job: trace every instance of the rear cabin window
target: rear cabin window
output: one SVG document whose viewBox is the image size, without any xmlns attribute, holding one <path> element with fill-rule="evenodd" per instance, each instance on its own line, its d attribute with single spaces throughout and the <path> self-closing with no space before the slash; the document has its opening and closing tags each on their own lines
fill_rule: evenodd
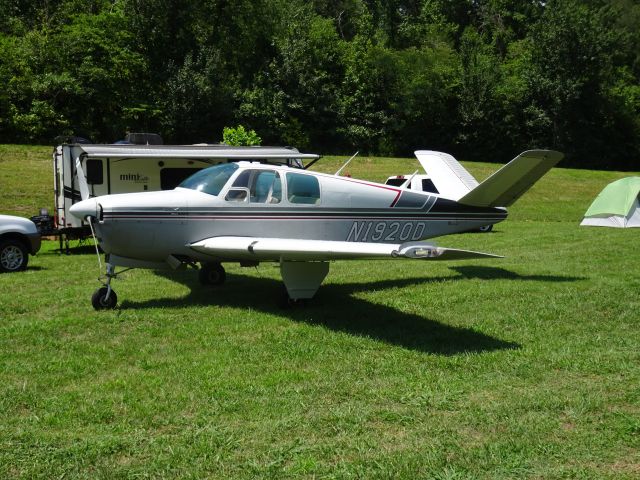
<svg viewBox="0 0 640 480">
<path fill-rule="evenodd" d="M 306 175 L 294 173 L 286 173 L 287 185 L 287 198 L 290 203 L 297 204 L 309 204 L 314 205 L 320 203 L 320 189 L 318 179 L 311 175 Z"/>
</svg>

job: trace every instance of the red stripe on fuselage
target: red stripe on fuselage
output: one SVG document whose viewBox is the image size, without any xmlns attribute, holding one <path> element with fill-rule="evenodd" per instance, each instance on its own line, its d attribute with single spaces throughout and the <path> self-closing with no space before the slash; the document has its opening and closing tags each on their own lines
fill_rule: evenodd
<svg viewBox="0 0 640 480">
<path fill-rule="evenodd" d="M 391 191 L 396 192 L 396 195 L 390 206 L 393 207 L 397 202 L 401 194 L 402 190 L 384 185 L 381 184 L 371 183 L 365 181 L 347 178 L 338 177 L 338 179 L 344 181 L 363 185 Z"/>
</svg>

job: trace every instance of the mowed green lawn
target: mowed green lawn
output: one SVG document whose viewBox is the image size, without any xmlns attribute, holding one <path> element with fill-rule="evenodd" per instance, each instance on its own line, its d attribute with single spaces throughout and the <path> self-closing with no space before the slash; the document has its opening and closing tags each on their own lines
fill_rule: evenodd
<svg viewBox="0 0 640 480">
<path fill-rule="evenodd" d="M 585 171 L 556 168 L 511 208 L 511 217 L 488 234 L 462 234 L 437 239 L 438 244 L 506 255 L 503 259 L 443 263 L 411 260 L 336 262 L 314 301 L 308 307 L 281 311 L 275 304 L 281 288 L 277 266 L 265 264 L 254 270 L 227 265 L 228 281 L 222 288 L 201 288 L 193 270 L 168 275 L 134 269 L 113 283 L 121 302 L 116 311 L 94 312 L 89 297 L 98 285 L 97 259 L 89 253 L 58 255 L 56 242 L 46 242 L 25 273 L 0 275 L 0 478 L 434 478 L 438 479 L 495 478 L 639 478 L 640 470 L 640 231 L 578 227 L 582 214 L 605 184 L 630 173 Z M 0 212 L 31 216 L 42 206 L 53 208 L 50 147 L 0 146 Z M 419 166 L 415 160 L 358 158 L 346 169 L 355 177 L 380 181 L 392 174 L 413 172 Z M 494 164 L 465 164 L 480 180 L 499 167 Z M 316 167 L 335 172 L 344 158 L 325 158 Z"/>
</svg>

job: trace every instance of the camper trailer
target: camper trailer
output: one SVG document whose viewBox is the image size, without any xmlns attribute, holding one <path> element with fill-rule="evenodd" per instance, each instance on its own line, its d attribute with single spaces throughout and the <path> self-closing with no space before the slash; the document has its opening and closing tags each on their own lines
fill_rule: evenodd
<svg viewBox="0 0 640 480">
<path fill-rule="evenodd" d="M 288 147 L 231 147 L 224 145 L 188 145 L 184 146 L 115 144 L 87 144 L 76 143 L 59 145 L 54 149 L 53 160 L 55 199 L 55 217 L 52 232 L 44 228 L 42 233 L 58 235 L 62 238 L 84 238 L 90 234 L 89 226 L 69 213 L 70 206 L 81 200 L 77 174 L 84 174 L 88 185 L 90 197 L 120 193 L 167 190 L 173 189 L 187 177 L 201 169 L 220 163 L 244 160 L 265 163 L 283 164 L 303 168 L 302 160 L 314 160 L 320 157 L 315 154 L 301 154 L 297 149 Z"/>
</svg>

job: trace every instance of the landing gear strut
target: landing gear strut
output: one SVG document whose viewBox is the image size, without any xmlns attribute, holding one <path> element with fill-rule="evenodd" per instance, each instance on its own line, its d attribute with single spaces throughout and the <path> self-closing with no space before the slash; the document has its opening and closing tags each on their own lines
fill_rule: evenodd
<svg viewBox="0 0 640 480">
<path fill-rule="evenodd" d="M 106 282 L 104 286 L 95 291 L 92 297 L 92 304 L 95 310 L 99 310 L 114 309 L 117 304 L 117 296 L 114 290 L 113 291 L 110 284 L 112 279 L 116 277 L 115 266 L 108 263 L 106 265 Z"/>
</svg>

